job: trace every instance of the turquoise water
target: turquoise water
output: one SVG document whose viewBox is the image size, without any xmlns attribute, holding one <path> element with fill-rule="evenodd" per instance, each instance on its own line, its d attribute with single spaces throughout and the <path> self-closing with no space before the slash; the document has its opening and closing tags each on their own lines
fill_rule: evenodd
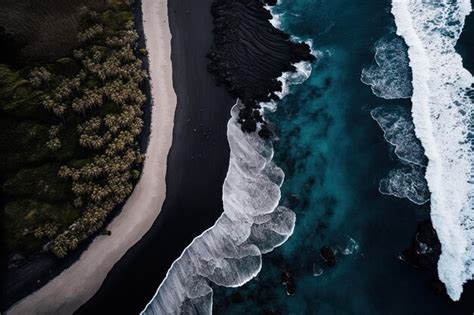
<svg viewBox="0 0 474 315">
<path fill-rule="evenodd" d="M 292 87 L 292 93 L 279 102 L 278 110 L 267 117 L 277 126 L 279 139 L 275 144 L 275 161 L 284 171 L 286 175 L 281 203 L 296 211 L 297 219 L 294 234 L 285 244 L 263 258 L 263 269 L 257 277 L 242 287 L 234 289 L 216 287 L 214 295 L 214 313 L 219 314 L 469 314 L 464 306 L 452 303 L 430 289 L 428 276 L 398 259 L 400 252 L 408 247 L 419 222 L 429 217 L 429 205 L 418 206 L 406 200 L 380 194 L 378 190 L 379 182 L 398 162 L 378 125 L 370 116 L 370 110 L 381 105 L 403 104 L 410 106 L 408 101 L 388 101 L 377 97 L 360 80 L 362 68 L 372 62 L 374 56 L 373 45 L 378 39 L 395 29 L 389 1 L 301 0 L 284 0 L 274 12 L 285 12 L 282 18 L 282 28 L 292 34 L 304 39 L 312 39 L 315 50 L 321 52 L 310 78 L 302 84 Z M 322 265 L 319 255 L 320 248 L 325 245 L 345 247 L 349 236 L 356 241 L 360 249 L 349 255 L 338 255 L 338 263 L 332 268 L 325 267 L 322 275 L 314 276 Z M 289 271 L 295 280 L 296 290 L 294 295 L 287 295 L 281 279 L 283 271 Z"/>
</svg>

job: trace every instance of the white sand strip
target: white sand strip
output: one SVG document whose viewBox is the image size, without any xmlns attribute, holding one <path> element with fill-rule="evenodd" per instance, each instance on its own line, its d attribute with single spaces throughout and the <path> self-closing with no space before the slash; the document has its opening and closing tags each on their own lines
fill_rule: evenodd
<svg viewBox="0 0 474 315">
<path fill-rule="evenodd" d="M 133 245 L 137 243 L 150 228 L 160 212 L 166 193 L 165 177 L 167 164 L 167 158 L 172 142 L 173 124 L 177 98 L 173 88 L 171 56 L 171 36 L 168 19 L 167 0 L 142 0 L 143 17 L 147 48 L 149 53 L 152 101 L 151 133 L 142 175 L 132 194 L 127 201 L 119 215 L 106 228 L 112 232 L 111 236 L 98 236 L 89 247 L 74 264 L 37 291 L 20 301 L 8 310 L 7 314 L 71 314 L 95 294 L 114 265 Z"/>
</svg>

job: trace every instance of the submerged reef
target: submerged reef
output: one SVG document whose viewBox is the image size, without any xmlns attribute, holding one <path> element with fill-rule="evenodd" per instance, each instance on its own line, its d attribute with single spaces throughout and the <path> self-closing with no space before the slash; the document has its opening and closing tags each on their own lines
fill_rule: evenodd
<svg viewBox="0 0 474 315">
<path fill-rule="evenodd" d="M 330 248 L 332 247 L 325 245 L 327 246 L 323 246 L 320 250 L 320 255 L 324 262 L 328 267 L 332 267 L 336 265 L 336 253 L 333 248 Z"/>
<path fill-rule="evenodd" d="M 277 79 L 285 72 L 293 72 L 297 69 L 292 65 L 302 61 L 313 61 L 314 57 L 311 53 L 309 44 L 303 43 L 292 42 L 289 35 L 273 26 L 270 21 L 273 17 L 267 8 L 268 5 L 275 5 L 277 1 L 243 0 L 215 0 L 212 6 L 212 13 L 214 21 L 214 46 L 208 55 L 209 62 L 208 69 L 215 77 L 218 84 L 224 84 L 231 95 L 240 99 L 244 105 L 239 114 L 239 121 L 243 131 L 252 132 L 257 131 L 257 123 L 262 124 L 258 134 L 265 139 L 271 135 L 260 113 L 260 102 L 268 102 L 280 99 L 276 92 L 282 92 L 282 83 Z"/>
</svg>

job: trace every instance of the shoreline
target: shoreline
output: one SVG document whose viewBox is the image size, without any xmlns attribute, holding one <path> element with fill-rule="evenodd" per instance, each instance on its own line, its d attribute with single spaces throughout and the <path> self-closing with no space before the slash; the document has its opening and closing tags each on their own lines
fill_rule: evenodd
<svg viewBox="0 0 474 315">
<path fill-rule="evenodd" d="M 231 97 L 223 86 L 217 86 L 213 77 L 207 70 L 208 61 L 206 57 L 213 43 L 213 22 L 211 14 L 212 0 L 198 2 L 191 0 L 177 1 L 169 1 L 168 12 L 172 38 L 173 83 L 178 97 L 173 135 L 174 140 L 168 158 L 168 170 L 166 176 L 167 196 L 160 215 L 148 233 L 114 266 L 96 295 L 78 310 L 75 314 L 108 313 L 118 313 L 133 314 L 141 311 L 153 296 L 158 286 L 163 280 L 172 263 L 177 259 L 194 238 L 213 225 L 222 212 L 222 190 L 229 163 L 229 148 L 227 136 L 227 124 L 230 117 L 230 110 L 236 99 Z"/>
<path fill-rule="evenodd" d="M 408 54 L 413 75 L 412 82 L 413 87 L 412 102 L 412 115 L 416 135 L 423 147 L 428 160 L 425 176 L 431 196 L 430 209 L 431 221 L 441 244 L 441 251 L 437 265 L 439 278 L 444 284 L 448 294 L 453 301 L 458 301 L 463 291 L 463 285 L 472 279 L 473 270 L 470 266 L 474 252 L 470 245 L 474 238 L 471 232 L 473 216 L 469 208 L 470 199 L 469 172 L 472 168 L 472 157 L 470 153 L 469 137 L 465 134 L 465 130 L 469 130 L 470 125 L 459 112 L 469 111 L 471 103 L 469 99 L 465 100 L 465 94 L 474 82 L 474 78 L 463 66 L 462 59 L 455 49 L 456 43 L 464 27 L 465 19 L 472 11 L 470 1 L 462 1 L 459 6 L 431 9 L 430 14 L 436 17 L 442 17 L 449 13 L 456 17 L 450 30 L 456 35 L 451 37 L 445 34 L 432 35 L 433 28 L 423 28 L 419 26 L 427 19 L 425 15 L 419 13 L 420 9 L 426 9 L 421 5 L 414 7 L 393 0 L 391 11 L 395 19 L 397 34 L 403 38 L 408 47 Z M 456 110 L 449 107 L 451 103 L 457 103 Z M 432 81 L 433 76 L 438 80 Z"/>
<path fill-rule="evenodd" d="M 207 130 L 206 125 L 219 126 L 219 149 L 229 152 L 228 125 L 230 110 L 236 99 L 234 85 L 220 80 L 220 64 L 226 68 L 228 52 L 235 49 L 226 45 L 223 49 L 215 50 L 216 46 L 222 44 L 222 34 L 227 28 L 227 23 L 221 24 L 222 17 L 216 16 L 216 1 L 209 0 L 203 4 L 186 0 L 178 4 L 169 0 L 170 23 L 173 36 L 172 44 L 173 76 L 178 99 L 178 106 L 175 121 L 174 139 L 181 139 L 173 143 L 168 163 L 167 186 L 169 190 L 162 213 L 150 231 L 113 269 L 96 296 L 80 309 L 76 314 L 89 314 L 93 312 L 108 312 L 139 313 L 156 293 L 156 289 L 170 271 L 169 266 L 175 263 L 196 237 L 213 226 L 222 214 L 224 195 L 224 180 L 228 174 L 229 156 L 215 151 L 215 145 L 201 139 L 216 136 L 212 129 Z M 259 29 L 264 22 L 266 35 L 264 44 L 245 31 L 237 36 L 235 44 L 240 56 L 249 58 L 255 63 L 261 61 L 272 69 L 271 73 L 265 73 L 259 82 L 254 84 L 255 80 L 244 80 L 249 88 L 240 91 L 252 91 L 247 99 L 257 101 L 259 93 L 253 89 L 254 85 L 269 87 L 275 92 L 282 91 L 283 84 L 277 80 L 285 71 L 298 70 L 292 64 L 304 60 L 310 61 L 314 59 L 307 44 L 295 44 L 289 40 L 289 35 L 275 29 L 268 20 L 271 13 L 264 9 L 257 0 L 248 0 L 241 15 L 230 17 L 241 22 L 248 18 L 254 22 L 254 27 Z M 238 119 L 242 129 L 252 131 L 249 127 L 262 119 L 257 108 L 252 109 L 252 101 L 250 106 L 239 113 Z M 268 47 L 277 47 L 274 58 L 279 62 L 275 65 L 268 60 L 262 60 L 262 53 L 254 52 L 247 54 L 243 47 L 252 42 L 264 52 L 274 51 Z M 227 92 L 225 108 L 219 101 L 221 93 L 216 87 L 216 81 L 222 84 Z M 252 76 L 253 70 L 248 68 L 238 72 L 238 76 Z M 258 136 L 265 138 L 271 136 L 271 132 L 263 127 Z M 214 67 L 217 60 L 225 56 L 218 67 Z M 234 15 L 232 8 L 225 8 L 225 12 Z M 220 164 L 212 163 L 208 158 L 214 158 Z M 214 110 L 203 105 L 215 106 Z M 161 235 L 166 235 L 166 240 L 161 239 Z M 257 18 L 253 17 L 255 12 L 259 13 Z M 228 80 L 229 72 L 224 71 Z"/>
<path fill-rule="evenodd" d="M 2 297 L 0 311 L 5 311 L 20 300 L 38 290 L 48 282 L 56 277 L 79 259 L 83 252 L 85 252 L 96 237 L 100 235 L 106 228 L 120 213 L 126 201 L 114 208 L 106 219 L 102 228 L 93 234 L 79 245 L 77 249 L 73 251 L 66 257 L 59 259 L 48 252 L 38 252 L 29 257 L 25 263 L 12 270 L 7 270 L 2 273 Z M 149 80 L 145 80 L 140 83 L 140 89 L 146 96 L 146 100 L 143 109 L 143 118 L 144 124 L 141 135 L 138 140 L 138 145 L 142 154 L 145 154 L 149 143 L 151 124 L 152 102 L 150 83 Z M 136 55 L 142 62 L 144 68 L 149 74 L 149 63 L 148 56 L 140 53 L 138 49 L 142 47 L 146 47 L 142 19 L 142 15 L 141 0 L 135 0 L 133 7 L 135 29 L 139 35 L 137 42 Z M 143 163 L 140 166 L 140 177 L 143 170 Z"/>
<path fill-rule="evenodd" d="M 262 257 L 287 241 L 294 231 L 296 216 L 292 210 L 279 206 L 281 195 L 280 189 L 285 176 L 282 170 L 272 162 L 273 154 L 267 157 L 263 148 L 267 144 L 273 149 L 273 143 L 266 133 L 261 132 L 266 130 L 264 109 L 259 116 L 263 123 L 254 132 L 245 121 L 253 118 L 242 116 L 248 108 L 239 97 L 231 110 L 231 116 L 227 126 L 227 137 L 230 148 L 230 160 L 223 186 L 223 195 L 224 211 L 212 226 L 194 239 L 173 263 L 154 295 L 140 314 L 151 314 L 186 313 L 192 311 L 211 315 L 213 306 L 213 289 L 220 286 L 233 288 L 240 287 L 259 275 L 262 267 Z M 268 80 L 277 80 L 281 85 L 272 92 L 277 94 L 280 100 L 288 94 L 290 85 L 300 84 L 310 77 L 312 56 L 291 64 L 276 78 L 269 77 Z M 216 76 L 216 80 L 220 81 L 219 74 L 212 69 L 215 59 L 222 61 L 219 53 L 214 48 L 209 55 L 211 60 L 209 71 Z M 199 271 L 207 268 L 206 261 L 211 261 L 216 265 L 220 266 L 219 271 L 203 274 Z M 215 27 L 214 32 L 217 39 L 217 33 L 224 31 L 217 26 L 220 18 L 216 13 L 214 1 L 212 11 Z M 226 74 L 225 79 L 229 93 L 234 96 L 240 96 Z M 259 241 L 259 237 L 268 233 L 274 233 L 280 236 L 271 240 Z M 234 235 L 245 235 L 251 226 L 250 234 L 244 242 L 242 238 L 234 239 Z M 250 97 L 252 109 L 259 97 Z M 242 178 L 249 183 L 245 189 L 241 184 Z M 265 216 L 267 221 L 259 221 L 258 216 Z M 249 246 L 255 247 L 257 252 L 249 251 Z M 255 186 L 260 187 L 260 192 L 254 192 Z M 289 47 L 299 44 L 288 42 Z M 241 268 L 239 264 L 247 264 L 246 268 Z M 265 205 L 260 204 L 259 200 L 265 200 Z M 243 213 L 245 219 L 238 219 Z M 200 296 L 195 299 L 190 296 Z"/>
<path fill-rule="evenodd" d="M 140 179 L 118 215 L 107 225 L 106 229 L 112 231 L 112 236 L 97 236 L 90 245 L 73 264 L 41 288 L 13 305 L 6 313 L 11 314 L 25 314 L 34 309 L 39 313 L 70 314 L 92 297 L 116 262 L 148 231 L 160 212 L 166 193 L 165 178 L 167 165 L 166 161 L 172 141 L 173 120 L 176 104 L 176 95 L 174 91 L 172 81 L 171 48 L 171 34 L 169 28 L 163 26 L 163 21 L 167 24 L 167 14 L 161 14 L 167 11 L 167 5 L 166 0 L 161 0 L 155 3 L 145 0 L 140 4 L 146 8 L 142 21 L 145 33 L 155 40 L 147 41 L 148 59 L 153 68 L 159 71 L 150 71 L 151 88 L 151 94 L 156 96 L 152 102 L 157 104 L 151 111 L 151 129 L 147 130 L 147 110 L 145 110 L 145 125 L 140 143 L 143 150 L 148 138 L 148 145 L 146 151 L 146 157 Z M 148 9 L 155 4 L 154 10 Z M 137 216 L 137 211 L 143 215 Z"/>
</svg>

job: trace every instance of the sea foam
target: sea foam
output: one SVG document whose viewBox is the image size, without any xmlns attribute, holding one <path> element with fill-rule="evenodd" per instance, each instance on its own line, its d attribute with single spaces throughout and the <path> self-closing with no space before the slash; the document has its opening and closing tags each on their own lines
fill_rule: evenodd
<svg viewBox="0 0 474 315">
<path fill-rule="evenodd" d="M 240 286 L 256 276 L 261 268 L 261 255 L 270 251 L 284 242 L 292 234 L 296 218 L 294 212 L 278 205 L 280 198 L 280 187 L 284 178 L 284 172 L 272 162 L 273 150 L 270 142 L 263 140 L 255 133 L 243 133 L 237 121 L 239 111 L 242 105 L 239 100 L 231 112 L 232 116 L 228 123 L 227 135 L 230 148 L 230 159 L 228 172 L 223 187 L 223 198 L 224 212 L 214 225 L 199 236 L 186 248 L 181 256 L 173 263 L 164 280 L 142 314 L 210 314 L 212 309 L 212 293 L 211 284 L 229 287 Z"/>
<path fill-rule="evenodd" d="M 262 263 L 262 255 L 271 251 L 285 242 L 293 233 L 296 217 L 292 210 L 278 205 L 281 197 L 280 188 L 284 179 L 284 172 L 272 162 L 273 150 L 271 141 L 262 139 L 256 133 L 244 133 L 238 121 L 238 114 L 243 105 L 238 99 L 231 111 L 231 117 L 227 126 L 227 134 L 230 151 L 229 167 L 223 186 L 223 202 L 224 212 L 213 226 L 194 239 L 169 269 L 166 276 L 152 299 L 140 314 L 210 314 L 212 310 L 212 285 L 231 287 L 241 286 L 256 276 L 260 271 Z M 311 75 L 311 67 L 309 63 L 299 63 L 294 65 L 297 72 L 283 74 L 279 79 L 282 83 L 281 97 L 287 95 L 289 84 L 300 84 Z M 266 109 L 276 110 L 276 103 L 262 104 L 262 115 Z"/>
<path fill-rule="evenodd" d="M 405 106 L 395 105 L 377 107 L 371 111 L 372 118 L 377 122 L 384 133 L 384 139 L 394 147 L 394 152 L 400 161 L 399 166 L 389 171 L 388 175 L 379 182 L 379 190 L 382 194 L 394 196 L 400 198 L 406 198 L 416 204 L 420 205 L 429 201 L 430 196 L 425 177 L 425 168 L 427 163 L 423 148 L 419 140 L 416 136 L 409 108 Z"/>
<path fill-rule="evenodd" d="M 406 51 L 406 46 L 402 39 L 389 34 L 376 42 L 375 47 L 375 64 L 368 66 L 362 70 L 361 81 L 366 84 L 371 86 L 372 92 L 377 96 L 386 99 L 391 99 L 410 98 L 412 91 L 410 69 L 408 65 L 408 57 Z"/>
<path fill-rule="evenodd" d="M 467 94 L 472 93 L 473 77 L 463 66 L 461 57 L 456 53 L 455 46 L 464 26 L 465 17 L 471 12 L 470 0 L 446 1 L 422 1 L 392 0 L 392 13 L 395 18 L 397 34 L 403 37 L 409 48 L 408 53 L 413 77 L 412 114 L 416 134 L 424 148 L 428 161 L 426 177 L 431 195 L 431 218 L 442 246 L 442 251 L 438 264 L 439 279 L 445 284 L 449 295 L 454 300 L 459 300 L 465 282 L 473 278 L 474 270 L 474 250 L 473 159 L 472 101 Z"/>
<path fill-rule="evenodd" d="M 409 107 L 393 105 L 391 106 L 384 106 L 378 107 L 372 110 L 371 113 L 372 118 L 377 122 L 384 133 L 384 139 L 395 147 L 394 152 L 401 161 L 422 166 L 426 166 L 426 159 L 424 154 L 424 150 L 418 138 L 416 138 L 414 125 L 411 117 Z"/>
<path fill-rule="evenodd" d="M 394 147 L 394 152 L 400 161 L 399 165 L 390 171 L 379 183 L 379 190 L 382 194 L 394 196 L 400 198 L 406 198 L 416 204 L 422 205 L 431 199 L 425 178 L 426 159 L 423 148 L 415 133 L 409 106 L 387 105 L 371 109 L 371 115 L 383 131 L 385 140 Z M 375 43 L 375 62 L 362 70 L 361 81 L 370 86 L 373 93 L 380 98 L 389 99 L 398 99 L 409 98 L 412 94 L 412 78 L 407 51 L 407 47 L 402 38 L 390 32 Z"/>
<path fill-rule="evenodd" d="M 426 181 L 424 177 L 425 172 L 425 168 L 412 164 L 402 164 L 401 166 L 390 170 L 388 176 L 382 179 L 379 183 L 379 190 L 382 194 L 394 196 L 400 198 L 406 198 L 415 204 L 422 205 L 430 200 L 430 196 Z"/>
</svg>

